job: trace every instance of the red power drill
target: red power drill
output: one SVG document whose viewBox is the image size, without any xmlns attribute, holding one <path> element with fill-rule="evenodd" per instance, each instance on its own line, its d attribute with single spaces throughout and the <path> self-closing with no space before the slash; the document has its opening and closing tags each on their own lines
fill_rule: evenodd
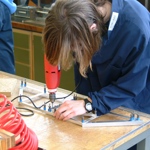
<svg viewBox="0 0 150 150">
<path fill-rule="evenodd" d="M 56 95 L 57 87 L 58 87 L 60 83 L 60 79 L 61 75 L 60 66 L 54 66 L 49 63 L 46 57 L 46 55 L 44 55 L 44 59 L 45 73 L 45 77 L 46 85 L 48 89 L 49 94 L 49 98 L 52 104 L 52 108 L 53 106 L 54 101 L 55 103 Z"/>
</svg>

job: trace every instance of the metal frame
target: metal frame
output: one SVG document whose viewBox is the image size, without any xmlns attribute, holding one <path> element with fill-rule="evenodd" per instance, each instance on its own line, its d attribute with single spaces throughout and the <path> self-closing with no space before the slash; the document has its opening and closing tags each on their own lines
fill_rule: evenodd
<svg viewBox="0 0 150 150">
<path fill-rule="evenodd" d="M 90 127 L 109 126 L 123 126 L 140 125 L 145 123 L 143 121 L 139 119 L 140 113 L 141 112 L 136 112 L 132 110 L 123 108 L 124 107 L 121 107 L 117 109 L 119 109 L 130 113 L 131 115 L 132 116 L 119 115 L 121 114 L 111 112 L 108 114 L 115 116 L 121 117 L 123 119 L 119 120 L 114 120 L 102 121 L 98 121 L 96 120 L 102 116 L 97 116 L 95 112 L 95 114 L 91 113 L 87 113 L 81 116 L 78 116 L 68 120 L 69 121 L 79 125 L 83 127 Z M 20 105 L 24 105 L 28 107 L 36 109 L 32 104 L 27 102 L 28 98 L 25 98 L 21 97 L 25 92 L 30 94 L 30 96 L 27 96 L 34 102 L 38 101 L 42 98 L 50 100 L 49 99 L 49 94 L 47 89 L 45 85 L 44 84 L 43 91 L 32 87 L 26 84 L 26 80 L 22 80 L 19 92 L 20 97 L 18 100 Z M 56 103 L 58 104 L 54 105 L 54 108 L 51 108 L 51 111 L 48 110 L 48 106 L 46 106 L 42 109 L 43 108 L 37 109 L 43 112 L 52 116 L 53 116 L 54 112 L 66 99 L 60 99 L 55 102 Z M 64 93 L 58 91 L 57 94 L 58 95 L 62 97 L 64 97 L 67 95 L 64 91 Z M 73 99 L 73 96 L 70 96 L 69 99 Z M 51 105 L 50 102 L 49 105 Z"/>
</svg>

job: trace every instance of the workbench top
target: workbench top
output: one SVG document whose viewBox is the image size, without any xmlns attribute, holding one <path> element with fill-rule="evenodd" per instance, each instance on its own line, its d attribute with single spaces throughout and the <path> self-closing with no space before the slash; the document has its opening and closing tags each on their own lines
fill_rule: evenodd
<svg viewBox="0 0 150 150">
<path fill-rule="evenodd" d="M 44 22 L 40 23 L 42 24 L 37 24 L 37 21 L 31 20 L 25 18 L 12 16 L 12 27 L 14 28 L 30 31 L 35 32 L 42 33 L 44 24 Z"/>
<path fill-rule="evenodd" d="M 132 126 L 110 127 L 96 127 L 84 128 L 78 125 L 68 121 L 61 121 L 57 120 L 52 116 L 44 113 L 40 111 L 35 111 L 34 115 L 30 117 L 23 117 L 28 127 L 32 129 L 36 134 L 39 140 L 39 146 L 46 149 L 47 150 L 102 150 L 106 149 L 109 150 L 113 150 L 124 143 L 129 141 L 133 138 L 144 132 L 150 128 L 150 122 L 149 115 L 147 115 L 143 117 L 145 122 L 145 124 L 138 126 Z M 12 94 L 12 96 L 7 98 L 10 100 L 18 96 L 20 85 L 22 78 L 17 76 L 8 74 L 3 72 L 0 72 L 0 78 L 13 78 L 17 79 L 17 83 Z M 27 80 L 27 82 L 39 87 L 43 86 L 43 83 L 35 82 L 37 81 Z M 14 101 L 14 105 L 18 105 L 18 101 Z M 61 90 L 60 88 L 58 91 Z"/>
</svg>

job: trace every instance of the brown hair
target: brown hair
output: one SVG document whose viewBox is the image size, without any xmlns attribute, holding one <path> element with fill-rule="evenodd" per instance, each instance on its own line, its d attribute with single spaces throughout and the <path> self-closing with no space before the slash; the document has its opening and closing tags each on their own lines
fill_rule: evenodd
<svg viewBox="0 0 150 150">
<path fill-rule="evenodd" d="M 102 17 L 98 11 L 96 5 L 95 5 L 97 1 L 93 0 L 57 0 L 51 8 L 45 22 L 45 26 L 43 32 L 43 40 L 45 51 L 46 56 L 50 64 L 55 65 L 61 64 L 62 69 L 67 70 L 72 66 L 72 64 L 73 60 L 79 63 L 79 70 L 82 76 L 86 77 L 86 72 L 89 66 L 91 67 L 91 61 L 92 57 L 94 54 L 99 48 L 101 44 L 101 37 L 103 29 L 103 25 L 104 26 Z M 95 22 L 97 26 L 97 30 L 92 31 L 91 32 L 90 27 Z"/>
</svg>

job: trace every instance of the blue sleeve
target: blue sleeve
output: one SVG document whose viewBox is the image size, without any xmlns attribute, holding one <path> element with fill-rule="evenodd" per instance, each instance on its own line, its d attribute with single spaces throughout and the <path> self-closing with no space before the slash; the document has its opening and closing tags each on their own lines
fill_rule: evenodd
<svg viewBox="0 0 150 150">
<path fill-rule="evenodd" d="M 134 100 L 142 91 L 146 86 L 147 79 L 149 71 L 150 63 L 150 29 L 147 28 L 147 33 L 142 30 L 137 27 L 133 26 L 133 28 L 131 25 L 130 29 L 125 30 L 127 31 L 122 31 L 122 36 L 120 36 L 118 41 L 123 45 L 118 51 L 122 51 L 122 55 L 124 55 L 125 59 L 124 63 L 122 66 L 121 70 L 121 74 L 116 81 L 113 81 L 109 84 L 98 91 L 91 92 L 87 93 L 92 100 L 93 109 L 94 107 L 97 111 L 98 116 L 99 115 L 108 113 L 109 111 L 114 109 L 120 106 L 127 105 L 129 102 L 134 108 L 136 104 L 135 104 Z M 114 67 L 114 72 L 116 68 Z M 128 53 L 128 55 L 125 54 Z M 111 76 L 111 74 L 108 75 Z"/>
</svg>

